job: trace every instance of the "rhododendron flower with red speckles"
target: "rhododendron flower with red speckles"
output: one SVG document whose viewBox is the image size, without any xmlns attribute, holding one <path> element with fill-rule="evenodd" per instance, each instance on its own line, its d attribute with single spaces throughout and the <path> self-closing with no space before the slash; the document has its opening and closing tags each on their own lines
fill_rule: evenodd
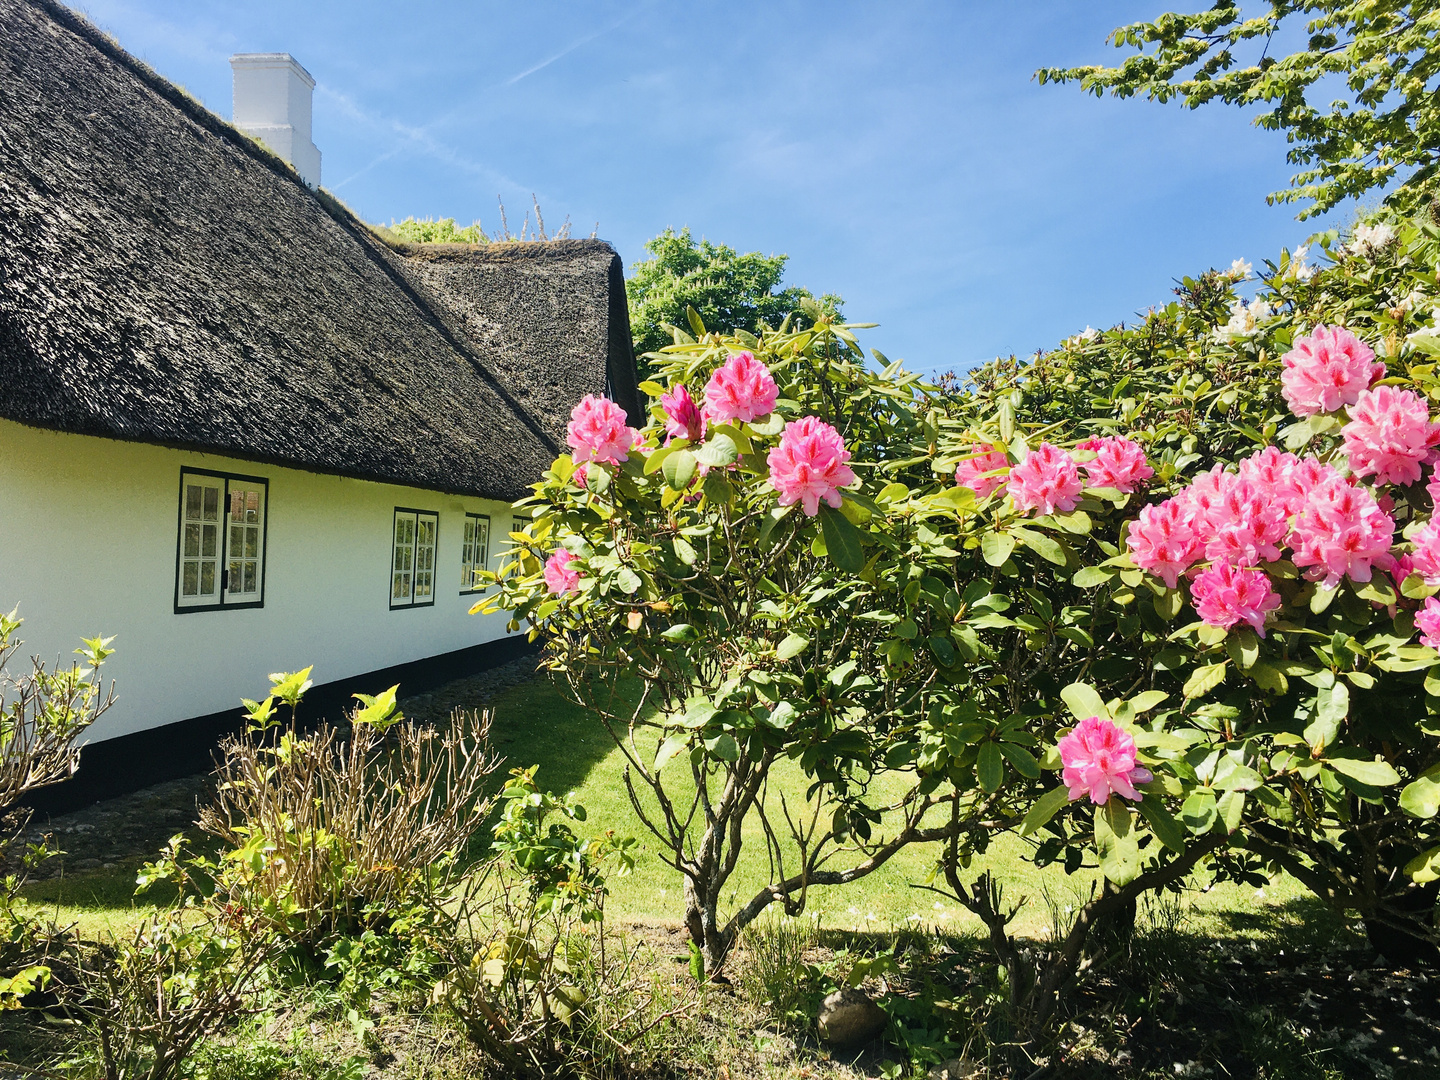
<svg viewBox="0 0 1440 1080">
<path fill-rule="evenodd" d="M 628 460 L 628 451 L 636 442 L 638 433 L 627 425 L 626 412 L 617 404 L 607 398 L 587 395 L 573 408 L 567 430 L 567 443 L 572 449 L 572 458 L 577 463 L 588 461 L 609 464 L 619 464 Z"/>
<path fill-rule="evenodd" d="M 1162 579 L 1170 589 L 1176 587 L 1179 577 L 1202 555 L 1204 546 L 1194 528 L 1191 516 L 1185 507 L 1174 498 L 1159 504 L 1143 507 L 1137 519 L 1129 523 L 1127 545 L 1136 566 L 1149 571 Z"/>
<path fill-rule="evenodd" d="M 1382 384 L 1362 393 L 1349 410 L 1350 422 L 1341 429 L 1351 471 L 1358 477 L 1374 476 L 1377 483 L 1407 485 L 1420 480 L 1422 463 L 1440 440 L 1440 424 L 1432 423 L 1425 400 L 1413 392 Z"/>
<path fill-rule="evenodd" d="M 778 387 L 765 364 L 755 359 L 751 353 L 743 352 L 730 358 L 712 374 L 704 389 L 703 418 L 713 424 L 722 424 L 731 421 L 751 422 L 772 412 L 778 398 Z"/>
<path fill-rule="evenodd" d="M 575 593 L 579 591 L 579 572 L 568 567 L 575 557 L 567 548 L 557 548 L 547 560 L 544 569 L 544 579 L 550 592 L 556 594 Z"/>
<path fill-rule="evenodd" d="M 957 467 L 955 474 L 955 485 L 970 488 L 980 498 L 986 498 L 1006 483 L 1006 476 L 1002 473 L 998 475 L 983 475 L 1001 470 L 1008 470 L 1010 466 L 1009 458 L 1004 451 L 989 445 L 976 444 L 972 448 L 974 456 L 962 460 Z"/>
<path fill-rule="evenodd" d="M 1281 605 L 1281 598 L 1274 590 L 1267 575 L 1259 570 L 1242 569 L 1222 562 L 1199 573 L 1191 584 L 1192 600 L 1201 619 L 1209 625 L 1227 629 L 1241 622 L 1250 624 L 1261 638 L 1265 637 L 1265 622 L 1267 614 Z"/>
<path fill-rule="evenodd" d="M 1080 722 L 1071 732 L 1060 739 L 1057 746 L 1063 766 L 1062 780 L 1067 786 L 1069 799 L 1074 802 L 1088 794 L 1093 804 L 1105 804 L 1115 792 L 1133 801 L 1141 801 L 1142 795 L 1134 786 L 1152 781 L 1152 773 L 1136 763 L 1136 747 L 1133 737 L 1111 721 L 1093 717 Z"/>
<path fill-rule="evenodd" d="M 1440 585 L 1440 523 L 1433 519 L 1421 526 L 1411 537 L 1414 550 L 1411 560 L 1411 571 L 1421 575 L 1428 586 Z"/>
<path fill-rule="evenodd" d="M 1440 651 L 1440 598 L 1432 597 L 1426 599 L 1423 606 L 1416 613 L 1414 619 L 1415 625 L 1421 632 L 1420 643 Z"/>
<path fill-rule="evenodd" d="M 1285 518 L 1298 511 L 1303 504 L 1304 494 L 1294 475 L 1301 459 L 1272 446 L 1239 461 L 1236 474 L 1242 479 L 1257 485 L 1273 499 L 1281 504 Z"/>
<path fill-rule="evenodd" d="M 691 442 L 700 442 L 704 436 L 705 422 L 698 407 L 691 396 L 686 386 L 679 384 L 662 394 L 660 400 L 665 416 L 666 443 L 675 438 L 685 439 Z"/>
<path fill-rule="evenodd" d="M 1262 561 L 1277 561 L 1281 555 L 1280 547 L 1290 529 L 1283 503 L 1261 485 L 1233 474 L 1221 473 L 1216 475 L 1218 496 L 1210 500 L 1203 514 L 1196 512 L 1196 529 L 1204 541 L 1207 560 L 1239 566 L 1253 566 Z"/>
<path fill-rule="evenodd" d="M 1095 451 L 1095 458 L 1081 466 L 1085 471 L 1087 486 L 1113 488 L 1125 494 L 1134 492 L 1146 480 L 1154 476 L 1154 471 L 1148 464 L 1144 450 L 1138 443 L 1122 437 L 1113 436 L 1088 439 L 1078 444 L 1077 449 Z"/>
<path fill-rule="evenodd" d="M 1306 576 L 1314 580 L 1323 580 L 1323 588 L 1334 588 L 1346 576 L 1357 582 L 1368 582 L 1372 575 L 1372 565 L 1387 571 L 1394 564 L 1390 549 L 1394 531 L 1394 521 L 1382 511 L 1370 491 L 1354 486 L 1337 474 L 1323 480 L 1308 491 L 1304 508 L 1294 517 L 1291 540 L 1294 551 L 1293 561 L 1297 567 L 1313 567 Z"/>
<path fill-rule="evenodd" d="M 1282 394 L 1293 413 L 1300 417 L 1333 412 L 1356 402 L 1360 394 L 1385 375 L 1384 363 L 1376 363 L 1374 351 L 1347 329 L 1340 327 L 1329 328 L 1319 324 L 1312 333 L 1296 340 L 1291 350 L 1282 356 Z"/>
<path fill-rule="evenodd" d="M 807 417 L 787 423 L 779 444 L 768 452 L 769 483 L 780 495 L 779 504 L 785 507 L 799 501 L 806 515 L 812 517 L 817 515 L 822 498 L 831 508 L 838 509 L 842 503 L 840 489 L 854 483 L 856 476 L 847 463 L 851 456 L 838 432 L 830 425 L 814 417 Z"/>
<path fill-rule="evenodd" d="M 1054 513 L 1068 513 L 1079 504 L 1082 489 L 1077 466 L 1070 454 L 1047 442 L 1042 442 L 1038 448 L 1029 452 L 1011 470 L 1007 483 L 1007 492 L 1014 501 L 1017 512 L 1024 513 L 1035 511 L 1042 515 Z"/>
</svg>

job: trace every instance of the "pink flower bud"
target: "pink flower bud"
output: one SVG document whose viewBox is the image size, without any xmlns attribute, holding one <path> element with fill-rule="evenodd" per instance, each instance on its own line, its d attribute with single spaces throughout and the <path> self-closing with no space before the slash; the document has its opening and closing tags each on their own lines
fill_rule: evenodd
<svg viewBox="0 0 1440 1080">
<path fill-rule="evenodd" d="M 666 416 L 667 444 L 671 438 L 686 439 L 693 443 L 699 443 L 704 437 L 705 423 L 698 407 L 683 384 L 678 384 L 662 395 L 660 400 Z"/>
</svg>

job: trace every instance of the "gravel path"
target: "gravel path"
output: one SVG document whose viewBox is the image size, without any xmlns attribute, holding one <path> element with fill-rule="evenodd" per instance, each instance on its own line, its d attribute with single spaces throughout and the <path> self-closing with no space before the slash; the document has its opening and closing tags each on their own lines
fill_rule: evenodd
<svg viewBox="0 0 1440 1080">
<path fill-rule="evenodd" d="M 201 774 L 170 781 L 62 815 L 35 815 L 26 831 L 26 841 L 39 843 L 48 835 L 63 854 L 47 861 L 30 876 L 34 879 L 51 878 L 79 871 L 107 869 L 151 859 L 171 837 L 192 827 L 199 807 L 214 793 L 212 775 Z M 538 672 L 533 654 L 467 678 L 448 683 L 428 693 L 401 699 L 401 707 L 408 718 L 429 723 L 443 723 L 456 708 L 476 708 L 510 687 L 533 680 Z"/>
</svg>

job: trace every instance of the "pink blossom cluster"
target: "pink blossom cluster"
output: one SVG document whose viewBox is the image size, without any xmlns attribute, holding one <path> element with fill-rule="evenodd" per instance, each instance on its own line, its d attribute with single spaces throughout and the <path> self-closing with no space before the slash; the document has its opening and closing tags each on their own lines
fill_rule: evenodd
<svg viewBox="0 0 1440 1080">
<path fill-rule="evenodd" d="M 730 358 L 712 374 L 704 390 L 703 418 L 711 424 L 722 424 L 732 421 L 749 422 L 771 414 L 778 399 L 778 388 L 767 366 L 748 352 L 742 352 Z"/>
<path fill-rule="evenodd" d="M 1240 569 L 1230 563 L 1215 563 L 1195 576 L 1191 588 L 1192 600 L 1201 619 L 1207 624 L 1227 629 L 1241 622 L 1249 623 L 1260 637 L 1265 637 L 1265 620 L 1268 613 L 1281 605 L 1281 598 L 1275 591 L 1268 576 L 1260 570 Z"/>
<path fill-rule="evenodd" d="M 1356 403 L 1362 393 L 1385 374 L 1384 363 L 1376 363 L 1374 351 L 1346 328 L 1318 325 L 1311 333 L 1297 339 L 1290 350 L 1282 356 L 1282 394 L 1294 415 L 1303 417 L 1321 413 L 1330 413 Z"/>
<path fill-rule="evenodd" d="M 1074 802 L 1088 794 L 1093 804 L 1103 805 L 1116 793 L 1138 802 L 1143 797 L 1134 785 L 1151 782 L 1153 775 L 1137 763 L 1137 752 L 1133 737 L 1111 721 L 1091 717 L 1080 722 L 1073 730 L 1058 741 L 1058 749 L 1063 766 L 1062 780 L 1067 786 L 1069 799 Z"/>
<path fill-rule="evenodd" d="M 1127 546 L 1136 565 L 1157 575 L 1171 588 L 1197 562 L 1208 561 L 1212 568 L 1197 576 L 1191 591 L 1202 620 L 1226 628 L 1244 620 L 1261 631 L 1266 613 L 1279 604 L 1266 578 L 1263 589 L 1258 576 L 1219 575 L 1219 567 L 1251 571 L 1259 564 L 1280 559 L 1288 547 L 1295 564 L 1330 589 L 1346 576 L 1359 583 L 1370 580 L 1373 566 L 1390 569 L 1394 522 L 1368 490 L 1346 479 L 1337 470 L 1313 457 L 1302 459 L 1270 447 L 1240 462 L 1233 473 L 1217 466 L 1198 477 L 1178 495 L 1157 505 L 1145 507 L 1128 527 Z M 1440 580 L 1440 540 L 1437 536 L 1435 572 Z"/>
<path fill-rule="evenodd" d="M 1010 466 L 1009 458 L 1004 450 L 992 445 L 976 443 L 972 448 L 971 455 L 960 462 L 955 472 L 955 485 L 970 488 L 980 498 L 987 497 L 1006 484 L 1007 477 L 1002 470 L 1008 470 Z"/>
<path fill-rule="evenodd" d="M 1075 509 L 1080 500 L 1082 488 L 1077 465 L 1070 454 L 1047 442 L 1042 442 L 1039 447 L 1028 452 L 1010 471 L 1006 487 L 1018 513 L 1037 512 L 1042 515 L 1054 513 L 1067 513 Z"/>
<path fill-rule="evenodd" d="M 1136 491 L 1144 481 L 1153 477 L 1154 471 L 1149 465 L 1143 448 L 1133 440 L 1116 436 L 1087 439 L 1077 444 L 1077 449 L 1094 451 L 1095 458 L 1083 465 L 1086 475 L 1086 486 L 1112 488 L 1127 494 Z"/>
<path fill-rule="evenodd" d="M 685 385 L 679 384 L 662 394 L 660 400 L 665 416 L 666 443 L 675 438 L 685 439 L 691 442 L 699 442 L 704 438 L 705 422 L 700 411 Z"/>
<path fill-rule="evenodd" d="M 818 514 L 820 500 L 837 510 L 843 504 L 840 489 L 853 484 L 857 477 L 848 465 L 851 455 L 835 428 L 813 416 L 787 423 L 779 444 L 768 452 L 769 484 L 780 494 L 779 505 L 786 506 L 800 502 L 806 515 L 812 517 Z"/>
<path fill-rule="evenodd" d="M 578 463 L 590 461 L 607 464 L 619 464 L 628 460 L 628 452 L 637 441 L 639 433 L 628 426 L 625 412 L 618 404 L 606 398 L 587 394 L 572 410 L 571 419 L 567 427 L 567 443 L 572 449 L 573 460 Z"/>
<path fill-rule="evenodd" d="M 1414 621 L 1416 626 L 1421 632 L 1420 640 L 1422 644 L 1440 650 L 1440 598 L 1432 597 L 1427 598 L 1420 610 L 1416 612 Z"/>
<path fill-rule="evenodd" d="M 1414 553 L 1408 557 L 1410 571 L 1421 575 L 1426 585 L 1432 586 L 1440 585 L 1440 523 L 1433 519 L 1421 526 L 1411 537 Z"/>
<path fill-rule="evenodd" d="M 1385 385 L 1362 391 L 1348 411 L 1351 421 L 1341 429 L 1351 471 L 1357 477 L 1373 476 L 1378 484 L 1408 485 L 1420 480 L 1423 463 L 1440 440 L 1440 424 L 1432 422 L 1425 400 L 1414 392 Z"/>
<path fill-rule="evenodd" d="M 576 557 L 566 548 L 557 548 L 546 562 L 544 569 L 544 580 L 549 591 L 554 594 L 578 593 L 580 575 L 577 570 L 570 569 L 569 565 Z"/>
</svg>

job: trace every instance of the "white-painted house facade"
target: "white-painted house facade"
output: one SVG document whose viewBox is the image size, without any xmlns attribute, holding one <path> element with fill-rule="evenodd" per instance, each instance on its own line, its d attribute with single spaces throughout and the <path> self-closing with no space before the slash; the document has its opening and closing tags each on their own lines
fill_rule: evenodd
<svg viewBox="0 0 1440 1080">
<path fill-rule="evenodd" d="M 322 702 L 400 682 L 415 689 L 510 658 L 524 645 L 497 616 L 472 616 L 476 570 L 494 566 L 515 525 L 511 507 L 559 450 L 569 406 L 586 392 L 607 392 L 635 411 L 635 373 L 619 258 L 604 242 L 403 248 L 387 245 L 318 188 L 319 155 L 310 139 L 308 73 L 283 54 L 235 58 L 236 122 L 290 158 L 284 161 L 192 101 L 51 0 L 0 0 L 0 371 L 0 608 L 19 603 L 27 653 L 65 658 L 82 635 L 115 635 L 117 703 L 98 723 L 62 803 L 106 795 L 204 764 L 218 736 L 236 725 L 238 699 L 263 694 L 268 673 L 313 664 Z"/>
</svg>

